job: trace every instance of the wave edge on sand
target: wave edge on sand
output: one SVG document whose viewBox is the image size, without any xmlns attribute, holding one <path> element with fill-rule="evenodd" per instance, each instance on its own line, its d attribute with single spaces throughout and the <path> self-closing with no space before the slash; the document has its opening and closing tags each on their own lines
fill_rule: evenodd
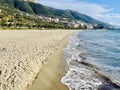
<svg viewBox="0 0 120 90">
<path fill-rule="evenodd" d="M 65 76 L 62 77 L 61 82 L 67 86 L 68 86 L 69 90 L 120 90 L 120 85 L 116 82 L 110 78 L 104 73 L 96 66 L 95 66 L 90 63 L 84 61 L 85 58 L 82 58 L 82 51 L 81 53 L 78 49 L 77 51 L 75 47 L 76 46 L 79 44 L 76 42 L 77 38 L 76 37 L 78 33 L 79 33 L 81 32 L 77 32 L 74 36 L 70 38 L 69 43 L 67 45 L 64 49 L 64 51 L 67 57 L 66 59 L 68 67 L 68 70 Z M 72 45 L 73 44 L 75 45 Z"/>
</svg>

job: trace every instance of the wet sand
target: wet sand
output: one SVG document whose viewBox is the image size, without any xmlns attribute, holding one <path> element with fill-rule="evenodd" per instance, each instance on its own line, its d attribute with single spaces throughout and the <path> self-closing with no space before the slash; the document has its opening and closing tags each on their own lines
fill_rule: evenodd
<svg viewBox="0 0 120 90">
<path fill-rule="evenodd" d="M 49 60 L 43 67 L 40 71 L 38 76 L 34 82 L 28 90 L 68 90 L 67 86 L 63 85 L 61 82 L 61 78 L 65 73 L 65 65 L 64 67 L 65 62 L 62 60 L 64 60 L 63 55 L 63 49 L 67 43 L 68 39 L 68 35 L 67 37 L 63 37 L 65 38 L 61 41 L 60 45 L 56 51 L 50 56 L 48 60 Z"/>
</svg>

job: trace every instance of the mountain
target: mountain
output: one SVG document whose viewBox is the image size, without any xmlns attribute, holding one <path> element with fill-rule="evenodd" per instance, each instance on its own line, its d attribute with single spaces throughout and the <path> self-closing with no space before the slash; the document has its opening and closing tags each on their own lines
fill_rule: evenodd
<svg viewBox="0 0 120 90">
<path fill-rule="evenodd" d="M 95 24 L 101 25 L 105 28 L 108 28 L 112 26 L 108 24 L 97 20 L 92 18 L 93 17 L 90 17 L 88 16 L 75 11 L 69 10 L 62 10 L 49 7 L 42 5 L 41 4 L 29 1 L 21 0 L 1 0 L 0 3 L 0 5 L 5 5 L 10 7 L 11 8 L 17 9 L 24 12 L 35 15 L 39 15 L 51 17 L 65 18 L 69 18 L 74 20 L 78 20 L 82 21 L 86 23 Z"/>
</svg>

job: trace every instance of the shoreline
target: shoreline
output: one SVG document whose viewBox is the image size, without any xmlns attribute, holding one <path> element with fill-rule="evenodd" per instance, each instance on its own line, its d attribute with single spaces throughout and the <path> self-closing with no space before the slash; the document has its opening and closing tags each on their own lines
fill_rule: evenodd
<svg viewBox="0 0 120 90">
<path fill-rule="evenodd" d="M 34 81 L 33 84 L 26 90 L 68 90 L 68 87 L 65 85 L 61 83 L 61 79 L 64 74 L 65 76 L 66 71 L 65 70 L 65 66 L 66 62 L 63 57 L 63 49 L 67 43 L 70 35 L 68 35 L 64 37 L 62 41 L 61 39 L 61 43 L 59 43 L 58 49 L 55 51 L 54 52 L 48 59 L 48 60 L 45 64 L 41 69 L 39 72 L 38 76 L 37 77 Z"/>
<path fill-rule="evenodd" d="M 66 55 L 68 55 L 67 59 L 67 63 L 69 68 L 65 76 L 63 77 L 62 78 L 62 83 L 63 83 L 71 89 L 78 90 L 78 89 L 81 90 L 81 88 L 83 89 L 100 90 L 120 90 L 120 84 L 116 82 L 103 72 L 100 68 L 95 65 L 94 65 L 91 63 L 85 61 L 85 57 L 82 57 L 83 53 L 78 49 L 77 49 L 76 45 L 79 45 L 77 41 L 77 34 L 74 34 L 74 35 L 70 41 L 69 42 L 65 49 Z"/>
</svg>

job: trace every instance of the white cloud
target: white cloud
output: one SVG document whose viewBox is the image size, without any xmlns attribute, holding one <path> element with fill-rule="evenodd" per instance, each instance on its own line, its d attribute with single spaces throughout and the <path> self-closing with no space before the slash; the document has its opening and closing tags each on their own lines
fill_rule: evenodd
<svg viewBox="0 0 120 90">
<path fill-rule="evenodd" d="M 108 8 L 108 5 L 101 5 L 94 3 L 86 2 L 82 0 L 81 1 L 73 0 L 38 0 L 36 1 L 44 5 L 57 8 L 60 9 L 69 9 L 74 10 L 79 12 L 90 16 L 96 19 L 101 20 L 107 22 L 108 22 L 118 23 L 118 19 L 120 22 L 120 14 L 113 13 L 111 12 L 115 9 L 111 8 Z"/>
<path fill-rule="evenodd" d="M 111 19 L 113 18 L 116 19 L 114 18 L 118 19 L 119 18 L 120 20 L 120 14 L 111 13 L 103 15 L 103 17 L 111 18 Z M 101 16 L 102 16 L 102 15 L 101 14 Z"/>
</svg>

